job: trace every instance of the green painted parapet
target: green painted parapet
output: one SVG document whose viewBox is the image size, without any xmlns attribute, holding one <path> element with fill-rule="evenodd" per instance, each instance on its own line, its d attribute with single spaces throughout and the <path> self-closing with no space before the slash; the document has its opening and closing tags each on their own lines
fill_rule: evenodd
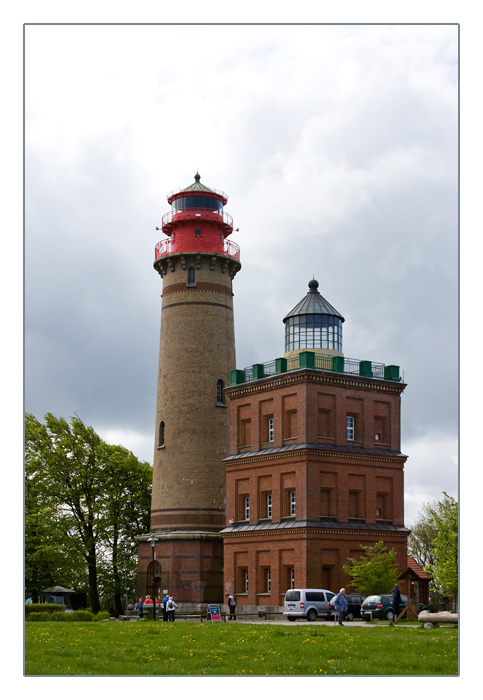
<svg viewBox="0 0 483 700">
<path fill-rule="evenodd" d="M 277 374 L 286 372 L 287 370 L 287 358 L 276 358 L 275 361 L 275 371 Z"/>
<path fill-rule="evenodd" d="M 400 367 L 398 366 L 393 365 L 389 365 L 384 367 L 384 378 L 389 380 L 398 381 L 400 380 Z"/>
<path fill-rule="evenodd" d="M 265 374 L 264 373 L 264 365 L 262 364 L 253 364 L 252 367 L 253 375 L 253 379 L 256 380 L 264 378 Z"/>
<path fill-rule="evenodd" d="M 315 352 L 305 351 L 299 354 L 299 368 L 315 368 Z"/>
<path fill-rule="evenodd" d="M 231 385 L 235 385 L 240 384 L 245 382 L 245 372 L 244 370 L 240 370 L 236 369 L 238 370 L 232 370 L 230 373 L 230 383 Z"/>
<path fill-rule="evenodd" d="M 344 361 L 345 363 L 344 357 L 340 356 L 333 356 L 332 359 L 332 371 L 339 372 L 344 372 Z"/>
<path fill-rule="evenodd" d="M 372 362 L 370 361 L 360 361 L 359 364 L 359 372 L 360 376 L 368 377 L 372 377 L 373 376 L 372 367 Z"/>
</svg>

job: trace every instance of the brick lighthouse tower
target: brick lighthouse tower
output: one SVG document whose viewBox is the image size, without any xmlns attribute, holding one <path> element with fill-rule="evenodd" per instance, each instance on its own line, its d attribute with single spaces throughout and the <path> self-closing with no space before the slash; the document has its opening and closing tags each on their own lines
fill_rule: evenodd
<svg viewBox="0 0 483 700">
<path fill-rule="evenodd" d="M 224 211 L 228 195 L 202 185 L 198 172 L 193 185 L 167 195 L 171 209 L 162 219 L 162 230 L 166 237 L 156 245 L 154 267 L 163 281 L 151 515 L 151 533 L 139 539 L 138 596 L 154 590 L 158 596 L 168 589 L 178 604 L 192 606 L 223 602 L 223 543 L 219 533 L 225 523 L 225 470 L 222 460 L 229 454 L 229 418 L 223 389 L 230 384 L 230 370 L 236 366 L 235 351 L 232 280 L 241 267 L 239 246 L 228 239 L 233 230 L 232 217 Z"/>
</svg>

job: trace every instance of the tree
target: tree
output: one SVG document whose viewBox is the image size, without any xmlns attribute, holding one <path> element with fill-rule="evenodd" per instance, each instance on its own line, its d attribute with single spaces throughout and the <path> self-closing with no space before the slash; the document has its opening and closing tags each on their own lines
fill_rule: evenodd
<svg viewBox="0 0 483 700">
<path fill-rule="evenodd" d="M 396 562 L 396 553 L 394 549 L 388 550 L 382 540 L 371 546 L 360 546 L 364 552 L 360 559 L 348 558 L 349 563 L 343 566 L 344 571 L 351 576 L 350 585 L 355 588 L 358 592 L 367 594 L 376 593 L 382 594 L 391 592 L 398 579 L 398 568 Z"/>
<path fill-rule="evenodd" d="M 434 541 L 437 534 L 437 527 L 432 521 L 430 514 L 432 509 L 437 508 L 437 501 L 427 501 L 422 507 L 418 519 L 410 528 L 411 532 L 408 538 L 408 554 L 426 571 L 428 567 L 434 564 Z"/>
<path fill-rule="evenodd" d="M 152 471 L 149 464 L 140 462 L 125 448 L 107 444 L 77 417 L 71 419 L 71 423 L 47 413 L 44 424 L 28 413 L 25 420 L 26 510 L 26 589 L 38 592 L 46 584 L 59 583 L 58 575 L 63 575 L 63 584 L 72 587 L 77 581 L 86 580 L 90 605 L 94 613 L 100 610 L 100 595 L 112 593 L 104 576 L 102 591 L 99 585 L 99 573 L 106 561 L 118 568 L 119 558 L 118 545 L 122 525 L 121 518 L 125 518 L 127 535 L 131 537 L 149 527 L 150 494 Z M 113 584 L 119 588 L 119 572 Z M 130 563 L 132 569 L 132 545 Z M 50 559 L 52 551 L 57 555 Z"/>
<path fill-rule="evenodd" d="M 433 550 L 434 562 L 427 566 L 427 571 L 433 578 L 433 584 L 432 589 L 441 591 L 447 597 L 458 597 L 458 503 L 449 495 L 443 492 L 444 498 L 434 507 L 429 510 L 429 521 L 436 530 L 436 535 L 433 541 Z"/>
<path fill-rule="evenodd" d="M 415 524 L 411 526 L 411 533 L 408 540 L 408 552 L 432 579 L 431 591 L 442 596 L 457 597 L 458 589 L 458 504 L 454 499 L 443 492 L 444 499 L 437 501 L 431 501 L 424 504 L 420 512 L 419 517 Z M 439 601 L 435 600 L 433 604 L 437 605 Z"/>
</svg>

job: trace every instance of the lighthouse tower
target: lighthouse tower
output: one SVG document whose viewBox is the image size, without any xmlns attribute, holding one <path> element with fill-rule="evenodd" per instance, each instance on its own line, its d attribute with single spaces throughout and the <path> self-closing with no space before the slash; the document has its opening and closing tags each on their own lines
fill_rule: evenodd
<svg viewBox="0 0 483 700">
<path fill-rule="evenodd" d="M 162 219 L 162 230 L 166 237 L 156 245 L 154 267 L 163 280 L 151 518 L 151 533 L 139 542 L 138 595 L 155 590 L 159 596 L 167 589 L 178 604 L 199 605 L 223 601 L 223 544 L 219 533 L 225 523 L 225 470 L 222 460 L 229 454 L 229 419 L 224 390 L 230 384 L 230 371 L 236 366 L 235 351 L 232 280 L 241 267 L 239 246 L 227 238 L 233 231 L 232 217 L 224 211 L 228 196 L 202 184 L 197 172 L 193 185 L 167 195 L 171 209 Z"/>
</svg>

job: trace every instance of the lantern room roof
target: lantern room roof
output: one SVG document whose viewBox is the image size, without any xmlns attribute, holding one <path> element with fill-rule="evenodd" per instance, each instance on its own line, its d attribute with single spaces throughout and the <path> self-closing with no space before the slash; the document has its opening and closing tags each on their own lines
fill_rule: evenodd
<svg viewBox="0 0 483 700">
<path fill-rule="evenodd" d="M 228 196 L 223 192 L 208 187 L 201 183 L 201 179 L 199 173 L 197 172 L 194 177 L 194 181 L 192 184 L 185 188 L 169 193 L 167 197 L 169 204 L 175 199 L 186 194 L 206 194 L 211 195 L 218 199 L 221 199 L 225 205 L 228 200 Z"/>
<path fill-rule="evenodd" d="M 343 317 L 318 291 L 319 282 L 314 279 L 308 283 L 309 291 L 303 299 L 283 318 L 284 324 L 286 320 L 291 317 L 310 314 L 326 314 L 338 317 L 342 322 L 346 321 Z"/>
</svg>

